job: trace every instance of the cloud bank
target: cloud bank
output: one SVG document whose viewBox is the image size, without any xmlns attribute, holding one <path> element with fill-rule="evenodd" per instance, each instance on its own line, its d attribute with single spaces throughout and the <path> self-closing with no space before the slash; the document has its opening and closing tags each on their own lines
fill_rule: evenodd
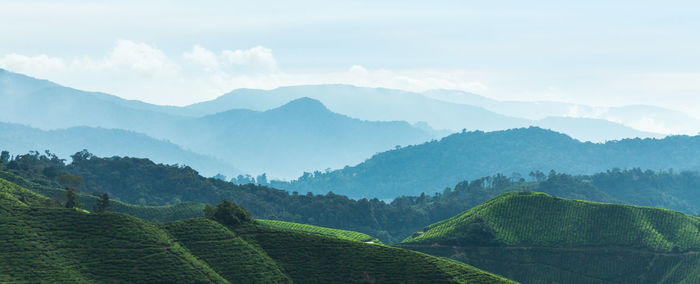
<svg viewBox="0 0 700 284">
<path fill-rule="evenodd" d="M 437 70 L 423 69 L 403 70 L 369 69 L 359 65 L 355 65 L 335 70 L 286 70 L 280 66 L 271 49 L 263 46 L 256 46 L 246 49 L 228 49 L 214 51 L 200 45 L 194 45 L 191 49 L 171 56 L 149 43 L 118 39 L 112 49 L 101 57 L 82 56 L 75 58 L 52 57 L 45 54 L 34 55 L 8 54 L 0 57 L 0 68 L 54 81 L 75 88 L 111 93 L 129 99 L 137 99 L 158 104 L 184 105 L 210 99 L 237 88 L 251 88 L 268 89 L 290 85 L 340 83 L 371 87 L 383 87 L 417 91 L 439 88 L 456 89 L 474 92 L 482 92 L 489 89 L 484 83 L 472 80 L 474 73 L 457 70 Z"/>
</svg>

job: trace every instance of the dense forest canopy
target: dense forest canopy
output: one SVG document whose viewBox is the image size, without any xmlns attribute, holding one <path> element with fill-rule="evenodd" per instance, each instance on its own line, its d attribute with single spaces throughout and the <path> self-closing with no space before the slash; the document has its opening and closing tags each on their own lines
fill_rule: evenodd
<svg viewBox="0 0 700 284">
<path fill-rule="evenodd" d="M 510 174 L 515 172 L 525 175 L 532 171 L 554 171 L 576 174 L 592 174 L 614 168 L 630 169 L 635 168 L 658 170 L 700 170 L 700 136 L 670 136 L 663 139 L 627 139 L 602 143 L 581 142 L 563 134 L 535 127 L 489 132 L 478 131 L 457 133 L 442 139 L 380 153 L 358 165 L 328 172 L 307 173 L 292 182 L 272 181 L 270 186 L 291 191 L 322 193 L 330 191 L 355 198 L 376 197 L 383 199 L 404 195 L 417 195 L 423 192 L 432 194 L 461 181 L 474 179 L 499 173 Z"/>
<path fill-rule="evenodd" d="M 661 207 L 693 214 L 700 212 L 700 176 L 698 172 L 684 171 L 680 172 L 643 170 L 636 168 L 626 170 L 614 169 L 592 175 L 574 176 L 553 171 L 546 173 L 537 171 L 526 174 L 494 175 L 457 183 L 453 188 L 447 187 L 439 193 L 396 197 L 390 202 L 368 198 L 354 199 L 331 192 L 321 194 L 290 192 L 256 184 L 236 184 L 218 179 L 201 177 L 198 172 L 186 166 L 157 164 L 147 159 L 120 157 L 100 158 L 86 151 L 72 155 L 73 162 L 69 164 L 48 152 L 42 154 L 35 152 L 14 156 L 4 151 L 0 160 L 0 171 L 9 171 L 44 184 L 62 187 L 58 182 L 57 177 L 67 174 L 82 177 L 86 182 L 78 188 L 84 194 L 107 193 L 115 200 L 141 205 L 162 205 L 194 202 L 217 204 L 224 199 L 231 200 L 249 210 L 255 218 L 282 220 L 356 231 L 376 236 L 386 243 L 396 242 L 429 224 L 455 215 L 501 193 L 516 190 L 533 190 L 568 198 Z"/>
</svg>

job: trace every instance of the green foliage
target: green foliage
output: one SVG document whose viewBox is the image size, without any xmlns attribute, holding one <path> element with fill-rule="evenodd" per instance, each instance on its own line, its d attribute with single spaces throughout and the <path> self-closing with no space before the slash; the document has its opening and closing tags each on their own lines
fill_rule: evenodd
<svg viewBox="0 0 700 284">
<path fill-rule="evenodd" d="M 71 209 L 49 208 L 27 208 L 15 207 L 6 214 L 0 214 L 0 282 L 35 282 L 39 281 L 79 283 L 83 282 L 102 283 L 110 282 L 155 283 L 186 283 L 227 282 L 203 262 L 191 255 L 186 248 L 171 239 L 165 231 L 154 225 L 129 216 L 109 213 L 105 214 L 87 214 Z"/>
<path fill-rule="evenodd" d="M 249 243 L 257 245 L 266 252 L 269 257 L 276 261 L 293 281 L 299 283 L 354 283 L 358 282 L 385 283 L 505 283 L 510 281 L 505 279 L 479 270 L 463 264 L 403 249 L 381 245 L 365 244 L 360 242 L 329 237 L 321 235 L 295 232 L 268 227 L 252 226 L 242 226 L 233 231 L 244 237 Z"/>
<path fill-rule="evenodd" d="M 57 180 L 61 185 L 68 188 L 72 188 L 76 189 L 83 185 L 85 182 L 82 177 L 77 176 L 69 174 L 65 174 L 58 177 Z"/>
<path fill-rule="evenodd" d="M 201 218 L 180 221 L 162 225 L 178 242 L 187 247 L 189 251 L 199 259 L 205 262 L 220 275 L 233 283 L 257 282 L 264 283 L 285 283 L 292 282 L 279 265 L 273 260 L 260 248 L 249 243 L 229 230 L 229 229 L 215 221 Z"/>
<path fill-rule="evenodd" d="M 65 208 L 72 208 L 77 207 L 77 205 L 76 200 L 78 196 L 77 189 L 73 188 L 66 188 L 65 192 L 64 193 L 66 200 L 65 204 Z"/>
<path fill-rule="evenodd" d="M 700 218 L 662 209 L 571 200 L 564 199 L 541 193 L 523 191 L 503 194 L 452 218 L 427 226 L 423 231 L 408 238 L 398 246 L 452 258 L 500 274 L 518 281 L 537 283 L 557 282 L 562 283 L 595 283 L 618 282 L 650 283 L 665 282 L 673 283 L 685 281 L 691 283 L 700 278 L 700 271 L 691 266 L 700 262 Z M 474 238 L 474 226 L 485 228 L 493 235 L 487 243 Z"/>
<path fill-rule="evenodd" d="M 0 208 L 10 208 L 10 206 L 28 206 L 32 205 L 36 206 L 45 205 L 52 205 L 49 199 L 41 195 L 19 186 L 4 179 L 0 178 Z"/>
<path fill-rule="evenodd" d="M 93 212 L 97 213 L 101 213 L 111 208 L 111 204 L 109 196 L 107 193 L 103 193 L 105 194 L 102 194 L 93 207 Z"/>
<path fill-rule="evenodd" d="M 527 192 L 515 192 L 504 194 L 454 217 L 426 227 L 420 236 L 406 239 L 404 243 L 419 242 L 424 243 L 460 241 L 469 227 L 475 223 L 485 223 L 495 231 L 495 235 L 503 244 L 510 245 L 561 246 L 613 246 L 639 248 L 669 252 L 675 247 L 681 251 L 700 250 L 700 219 L 669 210 L 653 208 L 569 200 L 551 196 L 543 193 Z"/>
<path fill-rule="evenodd" d="M 290 193 L 268 187 L 251 184 L 238 185 L 216 179 L 204 178 L 190 168 L 157 164 L 145 159 L 123 158 L 98 158 L 84 151 L 75 156 L 79 161 L 67 166 L 53 158 L 35 153 L 20 156 L 19 163 L 28 170 L 10 169 L 13 175 L 20 175 L 38 186 L 22 185 L 50 197 L 62 197 L 62 192 L 58 195 L 45 189 L 61 186 L 56 181 L 42 175 L 42 168 L 55 167 L 60 173 L 80 176 L 85 178 L 84 192 L 108 192 L 112 198 L 124 202 L 151 206 L 142 207 L 113 205 L 113 211 L 126 213 L 153 221 L 164 222 L 203 216 L 201 203 L 213 204 L 225 199 L 233 201 L 248 209 L 255 218 L 273 219 L 355 231 L 378 237 L 384 243 L 398 242 L 426 225 L 448 218 L 504 192 L 523 190 L 539 191 L 567 198 L 662 207 L 697 214 L 700 210 L 699 190 L 700 186 L 700 174 L 693 172 L 642 171 L 638 169 L 624 170 L 614 170 L 589 176 L 574 176 L 552 172 L 546 174 L 538 171 L 532 172 L 533 181 L 522 181 L 522 175 L 517 173 L 507 176 L 500 174 L 462 182 L 435 195 L 401 196 L 388 203 L 375 199 L 365 199 L 353 200 L 345 196 L 330 193 L 323 195 Z M 91 208 L 97 200 L 87 195 L 81 195 L 78 200 L 86 208 Z M 197 202 L 180 204 L 184 201 Z"/>
<path fill-rule="evenodd" d="M 356 241 L 370 243 L 374 243 L 381 244 L 381 242 L 376 238 L 362 233 L 351 231 L 321 227 L 312 225 L 289 222 L 273 220 L 263 220 L 257 219 L 258 223 L 280 229 L 298 232 L 302 232 L 315 234 L 333 237 L 341 239 Z"/>
<path fill-rule="evenodd" d="M 204 210 L 205 217 L 216 221 L 224 225 L 233 227 L 238 226 L 242 224 L 253 222 L 250 213 L 244 208 L 238 205 L 227 200 L 222 200 L 216 207 L 207 204 Z"/>
<path fill-rule="evenodd" d="M 479 283 L 507 283 L 507 280 L 465 265 L 406 250 L 272 228 L 245 222 L 233 229 L 211 220 L 200 218 L 159 225 L 121 214 L 113 213 L 93 214 L 73 209 L 38 207 L 17 201 L 27 190 L 0 179 L 0 239 L 0 282 L 38 282 L 103 283 L 107 282 L 154 283 L 254 283 L 364 282 L 371 281 L 394 282 Z"/>
</svg>

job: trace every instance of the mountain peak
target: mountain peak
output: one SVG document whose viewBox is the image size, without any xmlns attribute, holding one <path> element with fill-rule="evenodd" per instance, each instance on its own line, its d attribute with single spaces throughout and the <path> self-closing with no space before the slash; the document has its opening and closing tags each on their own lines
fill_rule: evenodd
<svg viewBox="0 0 700 284">
<path fill-rule="evenodd" d="M 291 101 L 277 108 L 277 110 L 281 110 L 291 112 L 330 112 L 326 106 L 318 100 L 307 97 L 303 97 Z"/>
</svg>

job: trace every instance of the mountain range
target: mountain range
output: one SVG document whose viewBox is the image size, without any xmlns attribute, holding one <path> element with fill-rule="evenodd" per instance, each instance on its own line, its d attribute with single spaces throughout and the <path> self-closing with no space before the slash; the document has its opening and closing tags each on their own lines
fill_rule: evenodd
<svg viewBox="0 0 700 284">
<path fill-rule="evenodd" d="M 7 106 L 0 114 L 0 122 L 20 124 L 44 130 L 55 130 L 81 126 L 86 127 L 124 130 L 147 135 L 157 140 L 164 140 L 194 154 L 213 157 L 222 162 L 210 163 L 211 167 L 191 164 L 207 175 L 216 172 L 231 176 L 239 172 L 255 174 L 266 173 L 271 177 L 289 180 L 301 176 L 303 172 L 315 172 L 355 165 L 375 154 L 402 146 L 409 146 L 445 136 L 451 132 L 465 130 L 494 130 L 535 125 L 561 132 L 583 141 L 605 141 L 631 137 L 660 137 L 664 135 L 640 131 L 611 121 L 593 118 L 562 117 L 562 113 L 539 112 L 548 116 L 536 117 L 524 112 L 497 110 L 498 102 L 471 94 L 471 100 L 449 101 L 441 91 L 418 93 L 379 88 L 366 88 L 343 85 L 319 85 L 284 87 L 271 90 L 237 89 L 214 100 L 182 107 L 154 105 L 138 101 L 128 100 L 104 93 L 82 91 L 0 69 L 0 98 Z M 649 110 L 648 114 L 687 120 L 692 122 L 691 118 L 667 110 L 642 107 L 626 107 L 615 113 L 627 113 L 629 117 L 641 115 L 639 109 Z M 157 152 L 151 155 L 148 149 L 114 152 L 121 155 L 147 154 L 160 162 Z M 533 108 L 538 111 L 540 102 L 509 109 Z M 61 145 L 37 145 L 51 149 L 62 149 Z M 21 141 L 5 140 L 0 142 L 16 146 Z M 93 151 L 101 155 L 111 155 L 109 151 Z"/>
<path fill-rule="evenodd" d="M 0 121 L 22 124 L 45 130 L 50 130 L 81 126 L 119 129 L 142 133 L 159 140 L 167 140 L 197 154 L 212 156 L 247 173 L 266 173 L 271 176 L 288 178 L 297 177 L 304 171 L 332 168 L 340 168 L 346 165 L 355 164 L 376 153 L 391 149 L 398 145 L 406 145 L 424 142 L 444 134 L 423 125 L 414 126 L 402 121 L 364 121 L 331 112 L 317 101 L 306 98 L 297 99 L 275 109 L 262 112 L 242 109 L 231 109 L 198 117 L 182 114 L 182 108 L 152 105 L 136 101 L 130 101 L 102 93 L 84 92 L 22 75 L 0 70 L 0 97 L 9 107 L 0 113 Z M 17 145 L 20 140 L 2 140 L 0 144 Z M 233 174 L 228 167 L 222 167 L 219 172 Z M 48 145 L 48 149 L 61 148 L 60 145 Z M 210 169 L 202 167 L 203 172 L 211 173 Z M 140 149 L 136 152 L 144 152 L 148 149 Z M 131 152 L 121 152 L 127 155 Z"/>
<path fill-rule="evenodd" d="M 618 123 L 596 118 L 587 118 L 571 117 L 570 113 L 539 111 L 542 109 L 563 107 L 570 108 L 566 103 L 523 103 L 511 108 L 515 110 L 499 112 L 486 108 L 494 104 L 500 106 L 499 102 L 475 95 L 479 99 L 465 103 L 458 101 L 450 101 L 441 96 L 436 95 L 437 91 L 418 93 L 391 89 L 358 87 L 350 85 L 307 85 L 301 86 L 280 87 L 272 90 L 238 89 L 223 95 L 215 99 L 186 106 L 179 114 L 194 115 L 202 115 L 226 110 L 232 108 L 242 108 L 262 111 L 280 106 L 289 101 L 302 97 L 316 98 L 333 111 L 361 119 L 382 121 L 401 120 L 413 123 L 424 122 L 433 128 L 457 132 L 463 129 L 488 131 L 531 126 L 538 126 L 565 133 L 579 140 L 599 142 L 636 137 L 662 137 L 663 135 L 646 131 L 640 131 Z M 531 111 L 546 115 L 533 116 L 529 115 Z M 666 113 L 675 113 L 668 110 L 662 110 Z M 509 101 L 502 103 L 509 106 Z M 502 109 L 494 107 L 496 111 Z"/>
<path fill-rule="evenodd" d="M 519 117 L 535 120 L 539 120 L 548 117 L 575 117 L 599 119 L 615 122 L 629 127 L 652 132 L 696 135 L 694 134 L 700 133 L 700 118 L 691 116 L 682 112 L 672 110 L 656 106 L 644 105 L 635 105 L 608 107 L 592 106 L 570 103 L 546 101 L 529 102 L 525 101 L 501 101 L 458 90 L 430 90 L 422 93 L 428 97 L 447 102 L 477 106 L 504 115 Z"/>
</svg>

